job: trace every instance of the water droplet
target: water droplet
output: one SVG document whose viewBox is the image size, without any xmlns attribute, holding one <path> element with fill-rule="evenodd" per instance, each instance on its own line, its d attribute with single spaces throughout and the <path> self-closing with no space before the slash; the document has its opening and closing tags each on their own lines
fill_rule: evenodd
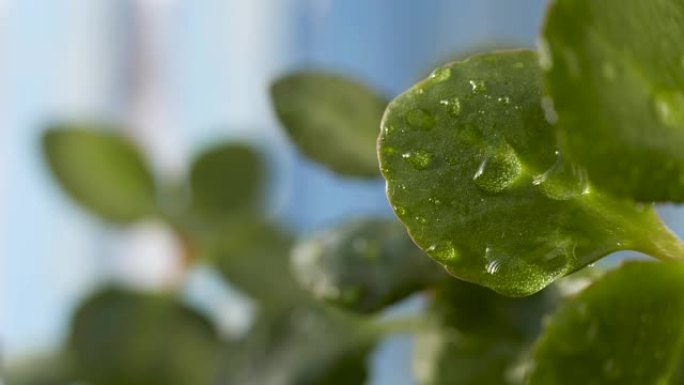
<svg viewBox="0 0 684 385">
<path fill-rule="evenodd" d="M 429 202 L 434 205 L 436 206 L 440 206 L 442 203 L 443 202 L 439 199 L 435 198 L 429 198 L 428 201 Z"/>
<path fill-rule="evenodd" d="M 439 104 L 446 106 L 448 114 L 453 117 L 457 117 L 460 115 L 461 111 L 461 103 L 459 98 L 457 97 L 452 97 L 450 98 L 441 100 Z"/>
<path fill-rule="evenodd" d="M 405 117 L 407 123 L 413 127 L 423 129 L 430 129 L 435 126 L 436 120 L 434 116 L 429 112 L 425 110 L 421 109 L 413 109 L 408 112 Z"/>
<path fill-rule="evenodd" d="M 616 71 L 615 67 L 612 63 L 608 62 L 604 62 L 602 66 L 602 73 L 604 77 L 605 78 L 609 81 L 611 81 L 615 80 L 616 76 Z"/>
<path fill-rule="evenodd" d="M 542 106 L 544 113 L 545 119 L 551 124 L 556 124 L 558 120 L 558 116 L 552 99 L 546 96 L 542 98 Z"/>
<path fill-rule="evenodd" d="M 486 157 L 481 163 L 473 178 L 476 185 L 485 192 L 493 194 L 501 192 L 515 182 L 522 172 L 522 164 L 512 148 L 507 144 L 504 146 L 500 146 L 496 153 Z"/>
<path fill-rule="evenodd" d="M 416 150 L 418 151 L 406 152 L 401 156 L 410 163 L 415 169 L 420 170 L 424 170 L 429 167 L 432 162 L 433 158 L 432 154 L 426 151 L 420 150 Z"/>
<path fill-rule="evenodd" d="M 664 124 L 673 127 L 679 127 L 684 125 L 684 93 L 677 91 L 671 91 L 667 92 L 662 92 L 657 94 L 654 100 L 654 109 L 660 121 Z"/>
<path fill-rule="evenodd" d="M 475 143 L 482 139 L 482 135 L 481 131 L 473 124 L 466 124 L 463 128 L 459 130 L 458 134 L 458 138 L 462 143 L 466 145 L 470 145 Z"/>
<path fill-rule="evenodd" d="M 415 219 L 418 223 L 422 225 L 426 225 L 428 222 L 428 221 L 425 217 L 421 216 L 416 216 Z"/>
<path fill-rule="evenodd" d="M 504 97 L 499 97 L 497 100 L 498 102 L 503 104 L 505 105 L 509 105 L 511 102 L 510 97 L 506 96 L 502 96 Z"/>
<path fill-rule="evenodd" d="M 549 45 L 547 40 L 543 38 L 539 38 L 538 45 L 539 59 L 540 65 L 543 70 L 548 71 L 553 68 L 553 60 Z"/>
<path fill-rule="evenodd" d="M 469 82 L 471 89 L 471 91 L 475 94 L 481 94 L 485 92 L 486 92 L 486 85 L 485 81 L 481 80 L 470 80 Z"/>
<path fill-rule="evenodd" d="M 444 263 L 452 263 L 458 259 L 459 255 L 457 250 L 451 241 L 442 241 L 444 242 L 439 242 L 432 245 L 426 249 L 429 255 L 439 262 Z"/>
<path fill-rule="evenodd" d="M 407 216 L 408 212 L 405 207 L 399 206 L 394 206 L 393 209 L 395 213 L 396 213 L 398 217 L 403 218 Z"/>
<path fill-rule="evenodd" d="M 397 149 L 393 147 L 389 146 L 383 146 L 382 149 L 383 154 L 388 155 L 393 155 L 397 153 Z"/>
<path fill-rule="evenodd" d="M 448 80 L 451 76 L 452 73 L 451 68 L 447 67 L 442 67 L 435 70 L 434 70 L 430 76 L 430 78 L 436 80 L 434 81 L 440 82 Z"/>
<path fill-rule="evenodd" d="M 534 178 L 533 184 L 539 186 L 542 193 L 549 198 L 555 200 L 569 200 L 583 195 L 589 193 L 590 189 L 586 170 L 574 164 L 565 161 L 562 155 L 558 155 L 556 162 L 552 167 L 543 174 Z"/>
</svg>

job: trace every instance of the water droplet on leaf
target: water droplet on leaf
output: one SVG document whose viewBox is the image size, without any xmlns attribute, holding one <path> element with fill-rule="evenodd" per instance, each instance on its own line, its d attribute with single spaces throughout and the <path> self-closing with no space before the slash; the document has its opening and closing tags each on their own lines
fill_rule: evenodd
<svg viewBox="0 0 684 385">
<path fill-rule="evenodd" d="M 471 89 L 471 91 L 475 94 L 481 94 L 485 92 L 486 92 L 486 83 L 482 80 L 470 80 L 469 82 Z"/>
<path fill-rule="evenodd" d="M 452 70 L 448 67 L 441 67 L 432 72 L 431 76 L 430 77 L 435 80 L 435 81 L 440 82 L 448 80 L 451 76 Z"/>
<path fill-rule="evenodd" d="M 568 200 L 576 198 L 589 192 L 589 184 L 587 174 L 585 170 L 574 164 L 565 161 L 562 155 L 559 155 L 555 164 L 543 174 L 535 177 L 533 184 L 540 186 L 541 192 L 549 198 L 555 200 Z"/>
<path fill-rule="evenodd" d="M 429 167 L 432 162 L 433 158 L 432 154 L 426 151 L 420 150 L 416 150 L 418 151 L 406 152 L 401 156 L 410 163 L 415 169 L 419 170 L 423 170 Z"/>
<path fill-rule="evenodd" d="M 458 117 L 461 113 L 461 103 L 459 98 L 457 97 L 452 97 L 450 98 L 441 100 L 439 104 L 446 106 L 448 114 L 453 117 Z"/>
<path fill-rule="evenodd" d="M 677 91 L 672 91 L 668 92 L 661 92 L 656 95 L 654 101 L 654 108 L 659 119 L 664 124 L 673 127 L 678 127 L 684 125 L 684 93 Z"/>
<path fill-rule="evenodd" d="M 425 129 L 430 129 L 435 126 L 436 120 L 434 116 L 429 112 L 425 110 L 421 109 L 413 109 L 407 113 L 405 118 L 407 123 L 411 126 L 416 128 Z"/>
<path fill-rule="evenodd" d="M 501 146 L 497 152 L 485 158 L 481 163 L 473 178 L 476 185 L 485 192 L 493 194 L 501 192 L 514 183 L 522 172 L 522 164 L 512 148 L 508 144 Z"/>
<path fill-rule="evenodd" d="M 457 250 L 451 241 L 446 241 L 442 242 L 439 242 L 432 245 L 426 249 L 429 255 L 439 262 L 444 263 L 452 263 L 458 259 L 459 254 Z"/>
</svg>

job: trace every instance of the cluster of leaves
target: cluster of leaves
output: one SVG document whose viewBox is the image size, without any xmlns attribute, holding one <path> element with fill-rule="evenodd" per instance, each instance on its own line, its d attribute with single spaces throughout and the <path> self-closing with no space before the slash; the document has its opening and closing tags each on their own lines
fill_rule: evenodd
<svg viewBox="0 0 684 385">
<path fill-rule="evenodd" d="M 554 0 L 550 7 L 542 34 L 539 54 L 528 50 L 491 52 L 441 67 L 391 103 L 361 83 L 328 73 L 302 72 L 279 78 L 271 89 L 276 114 L 292 140 L 306 157 L 345 177 L 386 179 L 388 200 L 400 221 L 379 218 L 357 219 L 294 244 L 292 234 L 263 218 L 262 206 L 264 163 L 252 149 L 238 144 L 219 145 L 196 157 L 185 180 L 158 183 L 135 145 L 108 130 L 78 127 L 56 128 L 45 134 L 44 146 L 51 170 L 64 189 L 85 208 L 112 222 L 128 224 L 149 216 L 164 220 L 185 244 L 188 263 L 201 260 L 212 264 L 229 281 L 260 304 L 259 316 L 246 335 L 239 339 L 219 338 L 212 323 L 180 302 L 173 292 L 152 295 L 111 287 L 91 296 L 76 310 L 65 352 L 47 366 L 48 373 L 10 379 L 10 384 L 64 383 L 75 380 L 95 384 L 188 384 L 307 385 L 362 384 L 367 379 L 366 356 L 389 331 L 416 332 L 415 372 L 420 385 L 519 384 L 678 384 L 684 380 L 680 363 L 684 344 L 684 264 L 684 245 L 660 222 L 651 204 L 684 201 L 684 136 L 684 3 L 677 0 Z M 617 250 L 637 250 L 666 262 L 630 262 L 604 275 L 588 270 L 567 276 Z M 424 292 L 428 308 L 419 320 L 387 321 L 377 316 L 389 306 L 415 293 Z"/>
</svg>

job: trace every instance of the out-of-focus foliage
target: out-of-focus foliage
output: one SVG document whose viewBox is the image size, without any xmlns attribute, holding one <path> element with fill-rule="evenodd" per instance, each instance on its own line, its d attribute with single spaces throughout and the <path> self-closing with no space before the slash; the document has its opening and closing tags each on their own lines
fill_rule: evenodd
<svg viewBox="0 0 684 385">
<path fill-rule="evenodd" d="M 57 181 L 68 194 L 79 204 L 106 220 L 122 223 L 128 223 L 156 213 L 156 191 L 154 179 L 144 160 L 143 156 L 132 143 L 108 129 L 99 125 L 76 124 L 55 127 L 46 132 L 43 138 L 43 149 L 50 168 Z"/>
<path fill-rule="evenodd" d="M 334 171 L 344 175 L 360 177 L 375 177 L 379 175 L 378 162 L 375 153 L 375 145 L 380 123 L 387 101 L 364 85 L 352 80 L 336 75 L 318 72 L 302 72 L 288 75 L 277 80 L 271 87 L 271 94 L 276 114 L 291 138 L 303 153 L 311 159 L 328 167 Z"/>
</svg>

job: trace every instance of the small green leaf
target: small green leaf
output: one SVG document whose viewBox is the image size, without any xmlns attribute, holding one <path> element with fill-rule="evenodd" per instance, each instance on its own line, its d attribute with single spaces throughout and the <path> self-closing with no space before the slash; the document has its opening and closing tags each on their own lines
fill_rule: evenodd
<svg viewBox="0 0 684 385">
<path fill-rule="evenodd" d="M 272 314 L 264 313 L 256 322 L 237 352 L 232 352 L 229 367 L 221 383 L 247 385 L 340 385 L 363 384 L 367 376 L 366 359 L 378 336 L 374 330 L 360 320 L 341 313 L 314 305 L 302 305 Z"/>
<path fill-rule="evenodd" d="M 290 272 L 290 260 L 289 255 L 293 243 L 290 236 L 276 227 L 263 222 L 257 221 L 244 220 L 232 224 L 223 228 L 213 237 L 204 242 L 205 252 L 218 271 L 226 280 L 245 293 L 255 299 L 270 305 L 289 305 L 302 299 L 305 295 Z"/>
<path fill-rule="evenodd" d="M 277 116 L 293 141 L 307 157 L 328 167 L 332 170 L 343 175 L 362 177 L 376 177 L 379 173 L 375 145 L 383 112 L 387 102 L 364 85 L 336 75 L 313 72 L 303 72 L 289 75 L 278 79 L 271 88 L 272 99 Z"/>
<path fill-rule="evenodd" d="M 128 223 L 156 213 L 156 190 L 153 177 L 138 149 L 129 141 L 113 132 L 95 131 L 102 127 L 88 126 L 61 126 L 48 130 L 43 137 L 43 147 L 50 169 L 63 189 L 77 202 L 87 209 L 106 220 L 121 223 Z"/>
<path fill-rule="evenodd" d="M 297 246 L 293 253 L 293 265 L 296 278 L 317 298 L 359 312 L 374 312 L 400 300 L 411 294 L 439 281 L 446 275 L 440 267 L 424 255 L 409 238 L 403 226 L 395 221 L 373 219 L 350 222 L 340 227 L 323 233 Z"/>
<path fill-rule="evenodd" d="M 134 293 L 112 288 L 98 292 L 84 302 L 77 310 L 72 323 L 69 344 L 76 363 L 78 378 L 94 385 L 122 385 L 176 384 L 180 385 L 209 384 L 217 373 L 218 347 L 218 337 L 212 326 L 200 315 L 169 298 L 151 295 Z"/>
<path fill-rule="evenodd" d="M 543 33 L 542 62 L 545 70 L 546 90 L 553 101 L 565 149 L 570 157 L 585 167 L 595 184 L 618 195 L 631 197 L 643 201 L 684 201 L 684 84 L 684 2 L 677 0 L 555 0 L 551 6 Z"/>
<path fill-rule="evenodd" d="M 574 385 L 579 384 L 594 385 L 618 385 L 671 384 L 672 375 L 679 369 L 684 343 L 684 271 L 684 265 L 659 263 L 631 262 L 606 275 L 578 295 L 564 303 L 549 320 L 548 325 L 537 344 L 529 385 Z"/>
<path fill-rule="evenodd" d="M 546 122 L 541 106 L 540 80 L 541 72 L 534 52 L 522 50 L 482 55 L 447 65 L 435 71 L 433 75 L 393 101 L 385 116 L 378 149 L 383 173 L 387 181 L 387 193 L 394 210 L 418 245 L 457 277 L 486 286 L 509 296 L 524 296 L 538 291 L 556 279 L 579 269 L 616 250 L 629 249 L 643 251 L 663 259 L 682 259 L 684 252 L 679 242 L 661 223 L 650 206 L 638 207 L 632 202 L 615 199 L 595 188 L 587 179 L 582 169 L 564 159 L 557 150 L 553 128 Z"/>
<path fill-rule="evenodd" d="M 211 148 L 202 153 L 192 162 L 190 174 L 190 183 L 192 198 L 192 209 L 200 217 L 212 222 L 228 219 L 236 214 L 256 209 L 262 202 L 265 178 L 263 159 L 251 148 L 240 144 L 226 143 Z"/>
</svg>

